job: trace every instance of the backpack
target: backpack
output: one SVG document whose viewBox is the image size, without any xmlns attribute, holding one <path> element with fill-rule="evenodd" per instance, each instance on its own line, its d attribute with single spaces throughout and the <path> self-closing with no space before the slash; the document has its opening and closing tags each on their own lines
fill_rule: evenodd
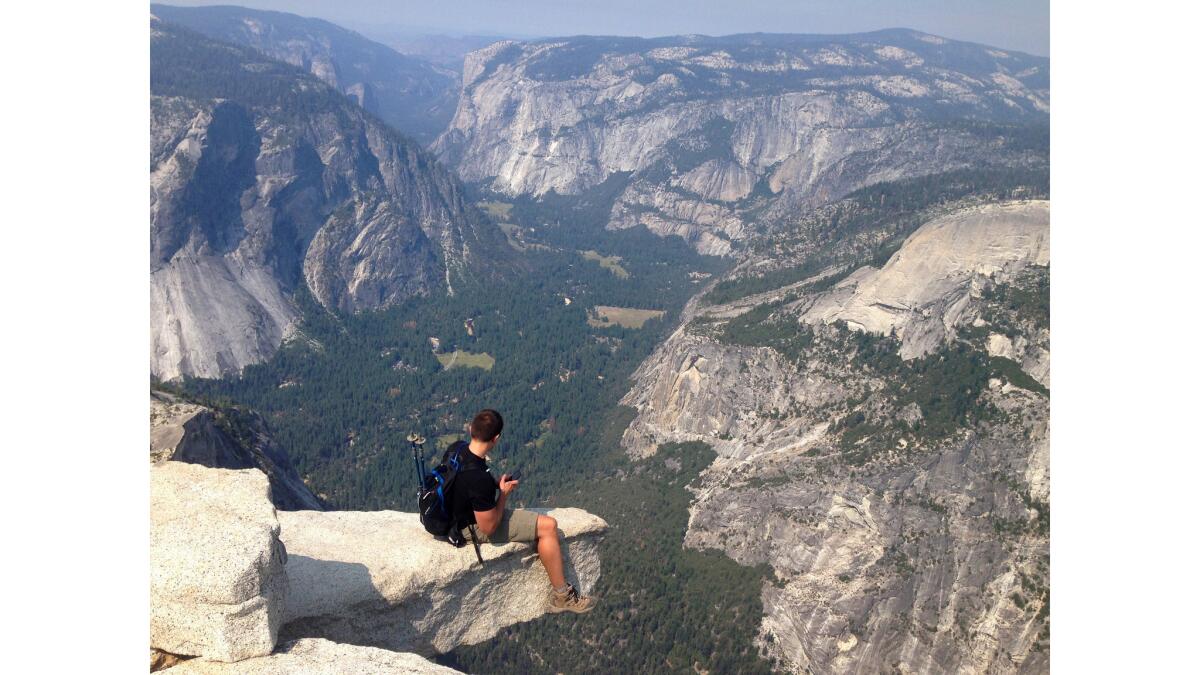
<svg viewBox="0 0 1200 675">
<path fill-rule="evenodd" d="M 467 443 L 460 440 L 451 444 L 444 454 L 441 463 L 422 477 L 418 494 L 418 511 L 420 520 L 427 532 L 437 537 L 444 537 L 456 547 L 462 547 L 467 543 L 462 533 L 463 526 L 459 523 L 452 509 L 452 492 L 457 475 L 463 470 L 460 455 L 467 447 Z M 467 526 L 477 556 L 482 566 L 483 562 L 473 524 Z M 418 459 L 418 471 L 423 470 L 423 462 Z"/>
</svg>

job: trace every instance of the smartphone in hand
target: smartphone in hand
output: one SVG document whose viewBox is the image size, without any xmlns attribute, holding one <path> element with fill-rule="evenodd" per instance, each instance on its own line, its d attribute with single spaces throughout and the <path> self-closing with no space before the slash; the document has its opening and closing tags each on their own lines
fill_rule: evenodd
<svg viewBox="0 0 1200 675">
<path fill-rule="evenodd" d="M 509 480 L 519 481 L 521 478 L 521 470 L 517 469 L 508 475 Z"/>
</svg>

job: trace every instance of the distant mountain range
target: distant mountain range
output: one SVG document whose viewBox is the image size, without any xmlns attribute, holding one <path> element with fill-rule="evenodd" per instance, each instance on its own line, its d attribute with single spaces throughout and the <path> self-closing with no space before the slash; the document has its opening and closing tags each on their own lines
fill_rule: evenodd
<svg viewBox="0 0 1200 675">
<path fill-rule="evenodd" d="M 486 47 L 496 42 L 511 39 L 520 39 L 515 36 L 463 35 L 449 35 L 430 32 L 424 33 L 383 26 L 363 26 L 358 29 L 365 35 L 403 54 L 421 59 L 453 72 L 457 83 L 465 58 L 469 53 Z"/>
<path fill-rule="evenodd" d="M 1024 135 L 1029 125 L 1046 125 L 1049 108 L 1048 59 L 958 42 L 906 29 L 845 36 L 752 34 L 721 37 L 679 36 L 652 39 L 584 37 L 497 43 L 469 55 L 464 66 L 462 95 L 454 119 L 433 148 L 465 180 L 508 195 L 580 194 L 606 181 L 617 181 L 618 197 L 611 207 L 610 229 L 644 226 L 661 235 L 679 235 L 703 252 L 726 256 L 760 229 L 756 224 L 832 200 L 872 183 L 985 164 L 1020 166 L 1045 162 L 1049 151 L 1030 151 L 1011 140 Z"/>
</svg>

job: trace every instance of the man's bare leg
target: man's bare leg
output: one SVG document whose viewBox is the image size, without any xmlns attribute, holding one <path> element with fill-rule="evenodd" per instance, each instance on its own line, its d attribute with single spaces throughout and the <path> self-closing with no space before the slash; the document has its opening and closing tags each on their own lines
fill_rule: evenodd
<svg viewBox="0 0 1200 675">
<path fill-rule="evenodd" d="M 561 547 L 557 530 L 557 521 L 552 517 L 544 515 L 538 515 L 537 522 L 537 549 L 539 557 L 545 568 L 552 586 L 556 589 L 563 589 L 566 585 Z"/>
<path fill-rule="evenodd" d="M 537 521 L 537 547 L 540 558 L 546 570 L 553 589 L 547 611 L 553 613 L 566 612 L 585 613 L 594 608 L 596 602 L 593 598 L 581 596 L 576 589 L 567 584 L 564 574 L 564 561 L 558 534 L 557 522 L 552 516 L 539 515 Z"/>
</svg>

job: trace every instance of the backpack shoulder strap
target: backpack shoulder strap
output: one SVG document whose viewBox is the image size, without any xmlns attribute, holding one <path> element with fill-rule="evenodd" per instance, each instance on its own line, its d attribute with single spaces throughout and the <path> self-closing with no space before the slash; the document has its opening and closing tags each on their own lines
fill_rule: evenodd
<svg viewBox="0 0 1200 675">
<path fill-rule="evenodd" d="M 482 470 L 476 463 L 466 464 L 461 461 L 462 453 L 469 452 L 469 442 L 460 440 L 453 443 L 447 450 L 443 461 L 454 468 L 456 473 L 464 471 L 478 470 Z"/>
</svg>

